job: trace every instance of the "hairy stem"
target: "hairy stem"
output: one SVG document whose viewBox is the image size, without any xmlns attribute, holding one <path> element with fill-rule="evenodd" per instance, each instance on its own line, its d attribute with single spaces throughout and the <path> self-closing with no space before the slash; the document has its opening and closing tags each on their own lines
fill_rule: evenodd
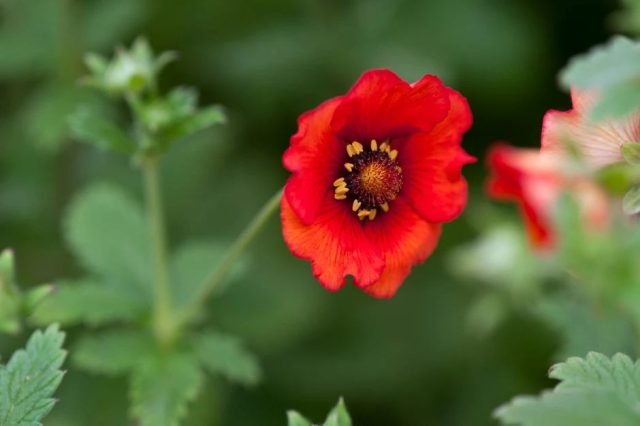
<svg viewBox="0 0 640 426">
<path fill-rule="evenodd" d="M 236 239 L 226 252 L 219 264 L 209 273 L 201 290 L 196 299 L 194 309 L 190 310 L 187 315 L 196 314 L 207 299 L 224 281 L 227 275 L 250 244 L 267 222 L 274 212 L 278 211 L 283 190 L 279 189 L 265 204 L 258 212 L 248 225 Z"/>
<path fill-rule="evenodd" d="M 153 331 L 158 341 L 164 345 L 171 345 L 176 338 L 177 328 L 173 317 L 167 261 L 167 247 L 162 199 L 157 161 L 155 158 L 148 157 L 143 160 L 142 165 L 144 180 L 144 188 L 147 211 L 152 234 L 155 271 L 154 293 L 155 299 L 154 304 Z"/>
</svg>

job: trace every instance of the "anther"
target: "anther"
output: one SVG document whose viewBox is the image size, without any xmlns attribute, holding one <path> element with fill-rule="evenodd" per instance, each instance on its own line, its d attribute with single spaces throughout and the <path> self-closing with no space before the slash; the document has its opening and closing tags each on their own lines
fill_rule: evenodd
<svg viewBox="0 0 640 426">
<path fill-rule="evenodd" d="M 352 145 L 351 144 L 347 144 L 346 146 L 346 150 L 349 156 L 349 157 L 353 157 L 356 153 Z"/>
<path fill-rule="evenodd" d="M 362 203 L 357 199 L 354 199 L 352 206 L 352 209 L 355 213 L 359 209 Z"/>
<path fill-rule="evenodd" d="M 356 141 L 355 140 L 352 144 L 355 154 L 358 154 L 363 152 L 364 150 L 364 148 L 362 144 Z"/>
<path fill-rule="evenodd" d="M 337 194 L 334 194 L 334 199 L 339 200 L 343 200 L 347 198 L 346 194 L 342 193 L 342 194 L 335 193 Z"/>
<path fill-rule="evenodd" d="M 362 209 L 358 211 L 357 216 L 362 220 L 370 215 L 370 211 L 366 209 Z"/>
<path fill-rule="evenodd" d="M 349 192 L 349 188 L 345 186 L 340 186 L 335 189 L 335 194 L 347 194 L 345 193 Z"/>
<path fill-rule="evenodd" d="M 389 207 L 388 202 L 385 202 L 380 205 L 381 209 L 385 212 L 388 212 L 389 211 Z"/>
<path fill-rule="evenodd" d="M 368 216 L 369 218 L 369 220 L 374 220 L 376 216 L 377 210 L 375 209 L 371 209 Z"/>
<path fill-rule="evenodd" d="M 378 149 L 377 141 L 374 139 L 372 139 L 371 142 L 371 151 L 377 151 Z"/>
<path fill-rule="evenodd" d="M 388 141 L 387 143 L 386 141 L 382 143 L 379 148 L 380 148 L 380 151 L 387 151 L 388 153 L 389 147 Z"/>
<path fill-rule="evenodd" d="M 350 163 L 345 163 L 344 166 L 347 171 L 352 172 L 354 167 L 354 164 Z"/>
<path fill-rule="evenodd" d="M 333 186 L 336 187 L 340 186 L 344 184 L 346 185 L 346 183 L 344 177 L 342 177 L 337 179 L 333 182 Z"/>
<path fill-rule="evenodd" d="M 398 154 L 398 151 L 394 149 L 389 152 L 388 153 L 389 156 L 391 160 L 395 160 Z"/>
</svg>

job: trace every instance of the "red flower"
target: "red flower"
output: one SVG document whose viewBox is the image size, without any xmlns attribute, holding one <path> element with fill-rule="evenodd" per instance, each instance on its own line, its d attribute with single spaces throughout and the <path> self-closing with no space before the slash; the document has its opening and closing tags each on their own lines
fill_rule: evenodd
<svg viewBox="0 0 640 426">
<path fill-rule="evenodd" d="M 552 248 L 556 239 L 556 233 L 553 222 L 554 209 L 559 196 L 564 192 L 569 192 L 574 195 L 579 205 L 585 226 L 590 229 L 601 229 L 607 222 L 609 210 L 606 194 L 586 176 L 575 172 L 571 165 L 570 159 L 560 153 L 543 152 L 533 149 L 514 148 L 507 145 L 499 144 L 491 149 L 488 155 L 489 165 L 493 173 L 488 182 L 488 193 L 495 198 L 513 200 L 519 205 L 526 225 L 531 243 L 535 248 L 544 250 Z"/>
<path fill-rule="evenodd" d="M 344 286 L 346 275 L 351 275 L 356 285 L 375 297 L 392 297 L 414 265 L 426 259 L 436 247 L 442 224 L 457 218 L 466 204 L 467 184 L 461 173 L 462 166 L 474 160 L 460 148 L 461 136 L 471 125 L 472 117 L 467 102 L 458 92 L 446 87 L 435 76 L 426 76 L 411 86 L 389 70 L 373 70 L 365 73 L 347 94 L 327 101 L 299 118 L 299 127 L 283 157 L 284 166 L 292 173 L 285 187 L 281 208 L 284 240 L 294 254 L 312 262 L 313 275 L 328 289 L 334 291 Z"/>
<path fill-rule="evenodd" d="M 552 110 L 548 111 L 543 119 L 542 144 L 541 152 L 549 152 L 562 153 L 566 151 L 568 143 L 572 143 L 587 165 L 593 168 L 599 168 L 614 163 L 624 161 L 620 150 L 621 144 L 640 141 L 640 110 L 630 114 L 620 119 L 610 119 L 594 122 L 589 119 L 588 114 L 598 100 L 598 94 L 591 92 L 580 92 L 576 90 L 572 90 L 571 94 L 573 109 L 565 112 Z"/>
</svg>

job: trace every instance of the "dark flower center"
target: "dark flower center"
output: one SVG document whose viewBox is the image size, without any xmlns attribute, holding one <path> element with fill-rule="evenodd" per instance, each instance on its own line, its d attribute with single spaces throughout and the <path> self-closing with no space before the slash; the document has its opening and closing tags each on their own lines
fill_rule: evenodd
<svg viewBox="0 0 640 426">
<path fill-rule="evenodd" d="M 388 140 L 378 146 L 377 140 L 371 140 L 369 146 L 365 147 L 360 142 L 354 142 L 345 146 L 350 159 L 344 166 L 348 173 L 334 182 L 335 191 L 334 198 L 338 200 L 352 200 L 352 209 L 362 221 L 367 217 L 372 221 L 376 216 L 378 207 L 384 212 L 389 211 L 389 202 L 395 199 L 402 187 L 402 170 L 396 162 L 398 151 L 391 149 Z"/>
</svg>

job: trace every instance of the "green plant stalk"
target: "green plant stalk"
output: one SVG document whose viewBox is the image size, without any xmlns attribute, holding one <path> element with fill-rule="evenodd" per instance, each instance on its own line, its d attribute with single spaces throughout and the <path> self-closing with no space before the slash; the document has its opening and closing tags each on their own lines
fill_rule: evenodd
<svg viewBox="0 0 640 426">
<path fill-rule="evenodd" d="M 195 299 L 194 306 L 186 312 L 187 320 L 198 313 L 208 298 L 224 281 L 227 275 L 250 244 L 267 222 L 272 215 L 278 210 L 283 191 L 281 188 L 263 206 L 248 225 L 236 239 L 226 252 L 219 264 L 206 277 L 201 291 Z"/>
<path fill-rule="evenodd" d="M 155 269 L 154 294 L 153 331 L 159 343 L 165 346 L 171 346 L 176 339 L 178 330 L 173 314 L 167 260 L 167 247 L 160 181 L 157 162 L 156 158 L 148 156 L 142 160 L 145 199 L 153 243 L 153 249 Z"/>
</svg>

